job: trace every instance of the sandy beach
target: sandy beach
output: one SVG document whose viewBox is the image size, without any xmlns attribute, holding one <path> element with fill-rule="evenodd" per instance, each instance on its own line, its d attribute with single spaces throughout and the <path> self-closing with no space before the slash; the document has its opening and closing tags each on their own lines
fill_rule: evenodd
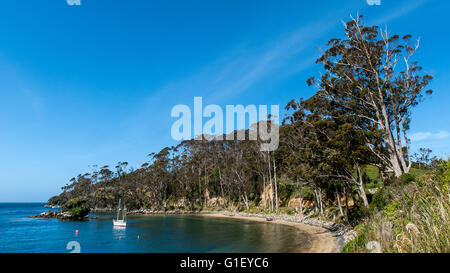
<svg viewBox="0 0 450 273">
<path fill-rule="evenodd" d="M 341 245 L 340 240 L 335 234 L 321 227 L 318 227 L 301 223 L 289 222 L 291 221 L 277 220 L 267 221 L 266 219 L 259 217 L 253 217 L 237 215 L 232 216 L 224 214 L 216 213 L 210 213 L 204 214 L 194 214 L 199 216 L 210 217 L 224 218 L 233 219 L 246 220 L 260 222 L 264 222 L 274 224 L 280 224 L 295 227 L 306 233 L 310 235 L 311 239 L 311 247 L 305 250 L 304 247 L 297 252 L 308 253 L 339 253 L 341 249 Z"/>
<path fill-rule="evenodd" d="M 356 232 L 350 227 L 344 225 L 312 218 L 301 218 L 295 215 L 272 214 L 263 214 L 239 212 L 219 211 L 187 211 L 177 210 L 163 211 L 141 210 L 127 212 L 131 215 L 187 215 L 228 219 L 245 220 L 271 224 L 280 224 L 296 228 L 300 231 L 307 234 L 309 238 L 308 245 L 302 245 L 288 252 L 307 253 L 340 253 L 344 244 L 352 239 L 356 236 Z M 270 217 L 270 221 L 266 220 Z"/>
</svg>

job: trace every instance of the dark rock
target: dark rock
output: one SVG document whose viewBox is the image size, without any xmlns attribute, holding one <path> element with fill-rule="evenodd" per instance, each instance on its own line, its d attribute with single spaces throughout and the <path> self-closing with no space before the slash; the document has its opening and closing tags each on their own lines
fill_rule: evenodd
<svg viewBox="0 0 450 273">
<path fill-rule="evenodd" d="M 45 219 L 55 218 L 63 220 L 84 220 L 88 218 L 88 216 L 87 215 L 83 216 L 74 216 L 69 212 L 65 212 L 59 213 L 56 211 L 50 210 L 46 212 L 43 212 L 37 215 L 29 216 L 29 218 L 47 218 Z"/>
</svg>

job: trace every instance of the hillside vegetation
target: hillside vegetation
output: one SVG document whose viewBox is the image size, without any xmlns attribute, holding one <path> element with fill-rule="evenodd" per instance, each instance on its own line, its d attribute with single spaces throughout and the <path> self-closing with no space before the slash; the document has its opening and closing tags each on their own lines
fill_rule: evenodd
<svg viewBox="0 0 450 273">
<path fill-rule="evenodd" d="M 450 195 L 450 161 L 441 163 L 435 168 L 418 177 L 411 175 L 403 175 L 397 182 L 382 188 L 373 196 L 371 205 L 372 213 L 362 223 L 357 226 L 358 236 L 344 247 L 343 252 L 385 252 L 406 253 L 410 252 L 419 253 L 428 253 L 432 252 L 441 253 L 450 253 L 450 205 L 449 201 Z"/>
<path fill-rule="evenodd" d="M 297 214 L 304 217 L 316 217 L 355 226 L 359 236 L 343 249 L 348 252 L 382 251 L 387 252 L 437 252 L 448 251 L 448 162 L 430 157 L 431 150 L 422 148 L 419 155 L 412 154 L 408 136 L 413 109 L 433 92 L 426 88 L 433 77 L 424 73 L 413 57 L 418 48 L 418 43 L 412 40 L 411 35 L 391 35 L 375 26 L 364 26 L 361 16 L 346 23 L 343 37 L 331 39 L 316 63 L 322 66 L 320 77 L 308 79 L 307 84 L 316 88 L 315 94 L 309 98 L 294 99 L 286 104 L 287 115 L 280 124 L 271 116 L 256 123 L 244 132 L 245 140 L 236 140 L 239 132 L 233 131 L 234 141 L 221 135 L 210 137 L 203 135 L 149 155 L 149 160 L 136 169 L 130 168 L 127 162 L 120 162 L 114 167 L 94 167 L 93 172 L 78 175 L 62 188 L 63 192 L 49 200 L 49 204 L 60 205 L 82 204 L 89 208 L 116 208 L 120 198 L 129 210 L 190 210 L 215 209 L 256 212 Z M 279 133 L 277 150 L 261 150 L 262 144 L 268 144 L 258 134 L 260 128 Z"/>
</svg>

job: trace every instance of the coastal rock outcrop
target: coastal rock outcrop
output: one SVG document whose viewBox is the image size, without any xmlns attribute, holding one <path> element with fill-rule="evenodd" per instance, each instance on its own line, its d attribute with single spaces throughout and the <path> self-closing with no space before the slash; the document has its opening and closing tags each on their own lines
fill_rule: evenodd
<svg viewBox="0 0 450 273">
<path fill-rule="evenodd" d="M 69 212 L 59 212 L 52 210 L 50 210 L 46 212 L 43 212 L 37 215 L 29 216 L 31 218 L 47 218 L 47 219 L 51 218 L 55 218 L 65 220 L 82 220 L 87 218 L 89 216 L 81 216 L 83 217 L 73 215 Z"/>
<path fill-rule="evenodd" d="M 37 215 L 29 216 L 31 218 L 57 218 L 57 216 L 59 213 L 55 211 L 50 210 L 46 212 L 43 212 Z"/>
</svg>

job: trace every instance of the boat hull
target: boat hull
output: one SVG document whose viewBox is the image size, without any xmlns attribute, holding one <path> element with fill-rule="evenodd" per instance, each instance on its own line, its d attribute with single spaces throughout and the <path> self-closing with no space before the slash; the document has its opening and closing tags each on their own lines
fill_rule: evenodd
<svg viewBox="0 0 450 273">
<path fill-rule="evenodd" d="M 124 227 L 126 227 L 126 222 L 122 220 L 113 220 L 113 226 Z"/>
</svg>

